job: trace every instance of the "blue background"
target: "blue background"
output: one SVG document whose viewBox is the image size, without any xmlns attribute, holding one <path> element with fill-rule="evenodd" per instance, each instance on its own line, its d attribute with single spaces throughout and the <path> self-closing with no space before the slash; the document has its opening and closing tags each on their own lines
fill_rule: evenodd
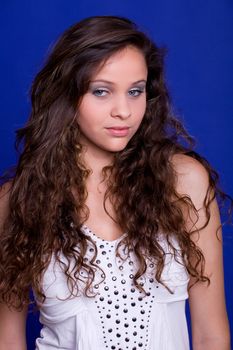
<svg viewBox="0 0 233 350">
<path fill-rule="evenodd" d="M 232 118 L 233 104 L 232 92 L 233 88 L 233 2 L 229 0 L 197 0 L 193 1 L 179 0 L 149 0 L 145 1 L 129 0 L 109 1 L 71 0 L 62 1 L 58 0 L 22 1 L 1 0 L 0 5 L 0 97 L 0 111 L 1 115 L 0 132 L 0 171 L 15 163 L 16 156 L 14 150 L 14 130 L 23 125 L 27 118 L 30 110 L 30 104 L 28 93 L 33 77 L 41 67 L 49 49 L 58 37 L 67 27 L 85 17 L 93 15 L 122 15 L 131 18 L 159 44 L 167 47 L 166 70 L 167 82 L 172 96 L 175 109 L 184 122 L 188 130 L 197 140 L 197 150 L 208 159 L 221 176 L 221 183 L 225 191 L 232 195 L 233 191 L 232 170 L 233 122 Z M 233 324 L 233 273 L 231 267 L 231 257 L 233 253 L 232 227 L 224 227 L 224 254 L 226 297 L 231 328 Z M 39 332 L 38 315 L 29 314 L 27 326 L 28 350 L 34 349 L 34 340 Z"/>
</svg>

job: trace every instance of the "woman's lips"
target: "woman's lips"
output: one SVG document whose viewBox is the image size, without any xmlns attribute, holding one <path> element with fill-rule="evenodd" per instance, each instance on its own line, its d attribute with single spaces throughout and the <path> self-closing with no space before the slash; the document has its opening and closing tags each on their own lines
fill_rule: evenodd
<svg viewBox="0 0 233 350">
<path fill-rule="evenodd" d="M 129 127 L 112 127 L 110 128 L 106 128 L 110 135 L 115 136 L 127 136 L 129 132 Z"/>
</svg>

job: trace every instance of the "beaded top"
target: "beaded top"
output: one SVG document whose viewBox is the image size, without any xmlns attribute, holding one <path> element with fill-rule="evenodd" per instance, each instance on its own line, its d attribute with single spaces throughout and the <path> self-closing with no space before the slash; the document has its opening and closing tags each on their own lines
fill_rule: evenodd
<svg viewBox="0 0 233 350">
<path fill-rule="evenodd" d="M 125 234 L 113 241 L 108 241 L 100 238 L 87 227 L 83 225 L 82 229 L 85 234 L 90 236 L 97 246 L 97 255 L 94 263 L 103 270 L 96 268 L 93 286 L 95 297 L 89 298 L 83 294 L 66 299 L 69 293 L 65 277 L 56 262 L 51 263 L 44 276 L 44 289 L 47 301 L 40 305 L 41 321 L 44 325 L 41 334 L 41 338 L 36 339 L 37 349 L 48 349 L 47 344 L 56 344 L 51 349 L 63 349 L 62 344 L 66 345 L 65 349 L 90 350 L 110 349 L 123 350 L 166 350 L 185 350 L 189 349 L 186 322 L 184 314 L 184 301 L 187 297 L 187 285 L 189 278 L 186 270 L 183 265 L 175 260 L 164 241 L 160 242 L 166 252 L 165 266 L 162 276 L 162 280 L 172 290 L 173 295 L 161 284 L 156 281 L 154 277 L 155 264 L 149 260 L 146 273 L 140 277 L 139 282 L 144 289 L 147 295 L 134 286 L 133 279 L 134 275 L 137 270 L 137 260 L 132 250 L 127 255 L 123 244 L 119 249 L 120 257 L 116 256 L 116 247 Z M 175 323 L 180 321 L 177 334 L 172 334 L 169 340 L 169 305 L 179 305 Z M 94 249 L 90 244 L 85 260 L 91 260 Z M 81 274 L 84 281 L 87 276 L 84 269 Z M 162 333 L 166 334 L 166 340 L 161 339 Z M 153 338 L 158 334 L 157 340 Z"/>
<path fill-rule="evenodd" d="M 149 265 L 150 270 L 148 274 L 147 278 L 140 277 L 140 284 L 146 289 L 146 295 L 144 298 L 144 293 L 135 288 L 133 283 L 133 279 L 135 271 L 135 263 L 130 251 L 127 262 L 115 257 L 115 247 L 121 238 L 111 242 L 99 239 L 86 227 L 84 227 L 85 231 L 94 236 L 94 240 L 100 253 L 96 262 L 105 272 L 106 278 L 102 284 L 95 284 L 93 288 L 99 290 L 95 301 L 95 305 L 100 319 L 104 342 L 106 349 L 130 349 L 134 350 L 143 348 L 147 348 L 149 338 L 148 335 L 152 305 L 156 290 L 160 286 L 154 280 L 152 274 L 154 263 Z"/>
</svg>

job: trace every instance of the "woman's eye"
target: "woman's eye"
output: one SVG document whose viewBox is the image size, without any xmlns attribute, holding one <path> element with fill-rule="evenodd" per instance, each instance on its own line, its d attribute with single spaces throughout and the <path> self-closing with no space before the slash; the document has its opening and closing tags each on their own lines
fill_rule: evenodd
<svg viewBox="0 0 233 350">
<path fill-rule="evenodd" d="M 93 92 L 94 95 L 97 96 L 101 96 L 99 97 L 104 96 L 109 92 L 107 90 L 101 89 L 95 89 Z"/>
<path fill-rule="evenodd" d="M 131 96 L 136 97 L 140 95 L 140 94 L 144 92 L 144 90 L 138 89 L 132 89 L 134 90 L 130 90 L 129 93 Z"/>
</svg>

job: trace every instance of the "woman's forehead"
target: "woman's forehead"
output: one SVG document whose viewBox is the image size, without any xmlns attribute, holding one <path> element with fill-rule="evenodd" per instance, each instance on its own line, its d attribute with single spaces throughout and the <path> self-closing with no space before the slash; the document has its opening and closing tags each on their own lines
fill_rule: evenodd
<svg viewBox="0 0 233 350">
<path fill-rule="evenodd" d="M 91 78 L 91 82 L 98 81 L 102 81 L 109 82 L 113 84 L 120 80 L 127 80 L 132 83 L 139 81 L 146 80 L 147 76 L 147 67 L 146 62 L 144 56 L 142 52 L 136 48 L 132 47 L 127 47 L 122 50 L 117 52 L 112 55 L 105 61 L 100 65 L 96 72 Z"/>
</svg>

